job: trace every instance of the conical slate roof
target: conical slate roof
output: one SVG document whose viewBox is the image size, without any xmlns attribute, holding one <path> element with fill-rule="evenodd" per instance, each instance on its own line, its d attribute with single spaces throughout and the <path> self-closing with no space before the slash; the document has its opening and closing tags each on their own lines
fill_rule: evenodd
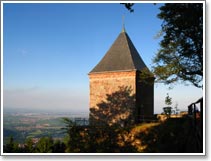
<svg viewBox="0 0 211 161">
<path fill-rule="evenodd" d="M 123 30 L 119 35 L 115 41 L 102 59 L 92 70 L 89 74 L 93 73 L 106 72 L 119 71 L 138 70 L 142 70 L 143 68 L 147 68 L 145 64 L 140 56 L 137 51 L 125 30 L 123 28 Z"/>
</svg>

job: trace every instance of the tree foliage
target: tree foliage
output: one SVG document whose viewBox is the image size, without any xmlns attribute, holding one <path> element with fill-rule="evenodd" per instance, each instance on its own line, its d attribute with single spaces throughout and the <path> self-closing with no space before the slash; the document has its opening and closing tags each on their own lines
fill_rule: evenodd
<svg viewBox="0 0 211 161">
<path fill-rule="evenodd" d="M 127 10 L 128 9 L 130 12 L 134 12 L 134 9 L 132 8 L 134 4 L 135 3 L 119 3 L 125 6 Z"/>
<path fill-rule="evenodd" d="M 154 85 L 154 78 L 155 80 L 153 73 L 146 67 L 142 69 L 139 74 L 139 82 L 140 82 L 147 85 Z"/>
<path fill-rule="evenodd" d="M 53 151 L 53 139 L 50 137 L 42 137 L 39 141 L 36 146 L 36 152 L 41 153 L 52 153 Z"/>
<path fill-rule="evenodd" d="M 78 126 L 71 123 L 71 120 L 66 119 L 65 121 L 67 129 L 66 134 L 67 132 L 68 138 L 66 142 L 64 137 L 63 140 L 55 140 L 50 137 L 45 137 L 39 138 L 38 142 L 34 142 L 30 138 L 26 140 L 25 144 L 20 144 L 14 141 L 12 136 L 4 146 L 4 153 L 139 153 L 143 152 L 148 153 L 156 152 L 161 153 L 165 153 L 169 152 L 174 153 L 180 152 L 178 153 L 194 152 L 198 153 L 203 151 L 203 146 L 202 135 L 198 135 L 201 131 L 200 121 L 194 126 L 192 118 L 188 117 L 182 117 L 184 118 L 169 119 L 164 122 L 156 123 L 145 123 L 133 126 L 120 128 L 119 126 Z M 197 128 L 195 127 L 197 124 Z"/>
<path fill-rule="evenodd" d="M 16 153 L 20 152 L 19 148 L 18 147 L 18 143 L 13 140 L 15 139 L 11 136 L 7 142 L 6 146 L 5 144 L 4 147 L 4 152 L 9 153 Z"/>
<path fill-rule="evenodd" d="M 168 92 L 167 95 L 165 99 L 165 104 L 169 106 L 163 108 L 164 114 L 168 117 L 166 118 L 170 118 L 170 116 L 172 112 L 172 106 L 171 108 L 172 102 L 172 98 L 169 96 Z"/>
<path fill-rule="evenodd" d="M 31 153 L 35 150 L 34 145 L 33 147 L 34 144 L 32 138 L 27 138 L 25 142 L 25 151 Z"/>
<path fill-rule="evenodd" d="M 172 99 L 167 92 L 167 95 L 165 99 L 165 104 L 170 106 L 172 103 Z"/>
<path fill-rule="evenodd" d="M 203 71 L 203 4 L 197 3 L 168 3 L 161 7 L 160 8 L 160 12 L 157 17 L 163 20 L 162 27 L 163 38 L 160 43 L 160 49 L 153 61 L 155 62 L 154 71 L 158 81 L 164 82 L 165 84 L 169 84 L 174 83 L 180 81 L 188 81 L 197 87 L 202 87 Z"/>
<path fill-rule="evenodd" d="M 163 107 L 164 114 L 168 117 L 166 118 L 170 118 L 172 111 L 172 107 L 168 106 L 169 107 Z"/>
<path fill-rule="evenodd" d="M 162 82 L 166 84 L 170 84 L 178 82 L 188 82 L 192 83 L 195 87 L 203 87 L 202 81 L 203 79 L 203 3 L 166 3 L 164 6 L 160 7 L 160 12 L 158 15 L 159 19 L 163 20 L 162 27 L 160 34 L 163 38 L 160 43 L 160 48 L 153 60 L 154 64 L 153 68 L 153 72 L 156 76 L 156 82 Z M 134 7 L 134 3 L 122 3 L 130 12 L 134 12 L 133 5 Z"/>
</svg>

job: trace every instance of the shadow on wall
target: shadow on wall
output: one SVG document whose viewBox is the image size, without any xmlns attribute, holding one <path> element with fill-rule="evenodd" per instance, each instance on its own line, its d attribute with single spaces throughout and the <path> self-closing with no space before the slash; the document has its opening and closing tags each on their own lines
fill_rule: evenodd
<svg viewBox="0 0 211 161">
<path fill-rule="evenodd" d="M 123 127 L 129 125 L 133 124 L 135 121 L 135 96 L 132 92 L 132 88 L 127 86 L 119 86 L 119 90 L 116 91 L 111 94 L 107 94 L 106 96 L 106 100 L 98 104 L 96 108 L 90 108 L 90 125 L 94 125 L 105 126 L 105 125 L 112 126 L 114 125 Z"/>
</svg>

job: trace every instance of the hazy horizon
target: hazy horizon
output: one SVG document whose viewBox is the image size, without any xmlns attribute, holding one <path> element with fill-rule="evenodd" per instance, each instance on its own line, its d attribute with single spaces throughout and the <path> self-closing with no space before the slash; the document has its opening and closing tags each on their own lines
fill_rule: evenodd
<svg viewBox="0 0 211 161">
<path fill-rule="evenodd" d="M 29 108 L 15 107 L 7 107 L 3 109 L 4 111 L 4 113 L 41 113 L 56 114 L 60 114 L 75 115 L 87 115 L 87 116 L 89 115 L 89 111 L 82 110 L 78 111 L 79 110 L 66 109 L 62 109 L 58 108 L 54 109 L 41 108 L 37 109 L 33 108 Z"/>
<path fill-rule="evenodd" d="M 3 87 L 2 91 L 3 97 L 3 109 L 10 107 L 28 109 L 44 109 L 51 111 L 82 111 L 89 112 L 89 81 L 88 74 L 101 59 L 108 50 L 121 31 L 122 27 L 122 15 L 125 14 L 125 29 L 143 60 L 150 70 L 152 66 L 152 60 L 159 48 L 159 43 L 162 38 L 154 39 L 161 28 L 162 21 L 156 17 L 159 12 L 159 7 L 163 5 L 162 3 L 153 4 L 149 3 L 138 4 L 134 5 L 135 12 L 131 13 L 122 5 L 114 3 L 100 4 L 76 4 L 66 3 L 61 4 L 39 3 L 3 3 L 3 25 L 4 29 L 3 36 L 4 46 L 3 61 Z M 196 101 L 203 96 L 203 90 L 190 85 L 186 86 L 182 84 L 175 85 L 172 90 L 168 90 L 168 86 L 161 84 L 155 84 L 154 91 L 154 113 L 162 113 L 162 109 L 165 105 L 165 99 L 167 92 L 171 98 L 172 96 L 173 108 L 177 102 L 179 110 L 187 110 L 187 106 L 191 103 Z"/>
</svg>

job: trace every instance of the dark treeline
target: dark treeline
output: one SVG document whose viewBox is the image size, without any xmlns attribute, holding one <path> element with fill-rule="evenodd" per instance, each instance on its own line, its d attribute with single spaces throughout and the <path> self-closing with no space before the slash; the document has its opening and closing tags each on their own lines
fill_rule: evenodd
<svg viewBox="0 0 211 161">
<path fill-rule="evenodd" d="M 187 117 L 173 119 L 170 118 L 163 122 L 157 123 L 144 123 L 139 125 L 127 127 L 109 126 L 105 126 L 101 127 L 97 126 L 77 126 L 68 119 L 64 120 L 66 124 L 66 127 L 60 130 L 65 130 L 67 136 L 61 140 L 54 140 L 50 137 L 43 137 L 39 139 L 36 143 L 31 139 L 26 139 L 25 144 L 19 144 L 13 140 L 12 136 L 4 146 L 4 153 L 139 153 L 143 152 L 148 153 L 199 153 L 203 152 L 203 143 L 201 133 L 201 129 L 200 124 L 195 124 L 191 118 Z"/>
<path fill-rule="evenodd" d="M 30 139 L 26 139 L 25 144 L 19 144 L 13 140 L 13 136 L 12 138 L 11 136 L 7 144 L 5 145 L 4 146 L 4 152 L 7 153 L 61 153 L 65 152 L 65 146 L 64 142 L 63 142 L 59 140 L 54 141 L 51 137 L 44 137 L 40 138 L 38 142 L 36 143 L 33 142 L 33 139 L 29 138 Z"/>
</svg>

